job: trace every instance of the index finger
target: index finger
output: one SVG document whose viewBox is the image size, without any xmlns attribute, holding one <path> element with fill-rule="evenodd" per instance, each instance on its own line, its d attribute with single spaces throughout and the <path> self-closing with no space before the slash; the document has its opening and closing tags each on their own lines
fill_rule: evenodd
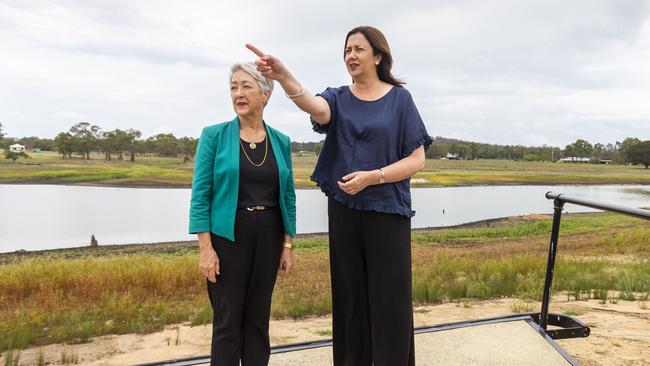
<svg viewBox="0 0 650 366">
<path fill-rule="evenodd" d="M 259 57 L 261 58 L 265 56 L 265 55 L 262 51 L 251 44 L 246 44 L 245 46 Z"/>
</svg>

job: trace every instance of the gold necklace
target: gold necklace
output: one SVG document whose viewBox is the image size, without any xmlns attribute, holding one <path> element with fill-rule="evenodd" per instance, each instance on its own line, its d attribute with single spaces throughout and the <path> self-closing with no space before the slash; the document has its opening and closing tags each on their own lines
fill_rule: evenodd
<svg viewBox="0 0 650 366">
<path fill-rule="evenodd" d="M 247 153 L 242 142 L 242 140 L 240 137 L 240 144 L 244 153 L 244 154 L 249 162 L 254 166 L 258 167 L 264 164 L 265 161 L 267 157 L 268 149 L 268 135 L 265 139 L 265 151 L 264 156 L 262 160 L 259 164 L 255 164 L 250 158 Z"/>
</svg>

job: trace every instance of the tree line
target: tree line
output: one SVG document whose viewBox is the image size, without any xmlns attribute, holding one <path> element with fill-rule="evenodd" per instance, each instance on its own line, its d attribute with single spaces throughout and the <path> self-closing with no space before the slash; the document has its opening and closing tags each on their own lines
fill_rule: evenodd
<svg viewBox="0 0 650 366">
<path fill-rule="evenodd" d="M 642 141 L 637 138 L 627 138 L 620 142 L 603 144 L 599 143 L 592 144 L 585 140 L 579 139 L 563 148 L 544 145 L 540 147 L 530 147 L 519 145 L 500 145 L 470 142 L 440 137 L 435 137 L 433 143 L 426 154 L 427 158 L 441 158 L 450 157 L 470 160 L 477 159 L 500 159 L 530 161 L 556 161 L 562 158 L 578 161 L 585 158 L 594 163 L 606 161 L 622 164 L 642 164 L 647 168 L 650 161 L 650 140 Z"/>
<path fill-rule="evenodd" d="M 647 169 L 650 162 L 650 141 L 642 141 L 637 138 L 627 138 L 620 142 L 604 144 L 600 143 L 592 144 L 585 140 L 579 139 L 563 148 L 550 146 L 530 147 L 519 145 L 503 145 L 479 143 L 447 138 L 439 137 L 432 137 L 433 141 L 425 156 L 430 159 L 450 158 L 467 160 L 484 159 L 516 160 L 523 161 L 556 161 L 562 158 L 569 158 L 577 162 L 585 158 L 594 163 L 599 163 L 604 161 L 621 164 L 643 164 Z M 323 146 L 324 141 L 318 142 L 292 142 L 292 152 L 306 151 L 312 152 L 318 155 Z"/>
<path fill-rule="evenodd" d="M 149 156 L 178 157 L 188 160 L 194 156 L 198 139 L 187 137 L 178 138 L 171 134 L 158 134 L 143 140 L 141 132 L 136 129 L 104 131 L 98 126 L 85 122 L 79 122 L 71 127 L 68 131 L 59 133 L 53 140 L 35 137 L 26 137 L 19 139 L 6 139 L 0 122 L 0 147 L 18 143 L 24 145 L 27 150 L 38 149 L 48 151 L 57 151 L 65 158 L 71 158 L 73 154 L 78 154 L 88 160 L 91 152 L 102 152 L 105 160 L 111 160 L 113 155 L 122 160 L 126 154 L 134 162 L 137 155 Z M 592 144 L 581 138 L 563 148 L 544 145 L 540 147 L 516 145 L 502 145 L 472 142 L 441 137 L 433 137 L 433 142 L 426 154 L 426 158 L 435 159 L 450 157 L 468 160 L 479 159 L 501 159 L 527 161 L 556 161 L 562 158 L 575 158 L 577 162 L 584 157 L 595 163 L 606 161 L 621 164 L 643 164 L 647 169 L 650 165 L 650 140 L 643 141 L 637 138 L 629 137 L 620 142 L 603 144 L 599 143 Z M 294 142 L 292 144 L 292 152 L 306 151 L 319 155 L 325 141 L 313 142 Z"/>
<path fill-rule="evenodd" d="M 115 157 L 122 161 L 127 154 L 131 162 L 135 162 L 136 156 L 148 156 L 177 157 L 182 158 L 186 161 L 192 159 L 195 153 L 198 139 L 189 137 L 178 138 L 172 134 L 157 134 L 146 139 L 142 139 L 142 134 L 139 130 L 133 129 L 124 130 L 116 129 L 109 131 L 105 131 L 100 127 L 87 122 L 80 122 L 75 124 L 67 131 L 61 132 L 53 139 L 47 139 L 35 137 L 26 137 L 18 139 L 5 139 L 4 144 L 8 146 L 14 143 L 18 143 L 25 146 L 28 151 L 35 149 L 46 151 L 57 151 L 64 158 L 71 159 L 75 153 L 84 159 L 90 159 L 90 153 L 95 152 L 102 154 L 105 160 L 110 161 Z"/>
</svg>

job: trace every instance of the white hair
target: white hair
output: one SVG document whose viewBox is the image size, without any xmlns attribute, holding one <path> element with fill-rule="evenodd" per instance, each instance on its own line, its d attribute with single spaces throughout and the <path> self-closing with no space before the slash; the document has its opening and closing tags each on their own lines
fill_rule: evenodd
<svg viewBox="0 0 650 366">
<path fill-rule="evenodd" d="M 238 62 L 231 66 L 230 77 L 230 81 L 232 81 L 233 74 L 238 70 L 242 70 L 248 73 L 252 77 L 253 77 L 262 91 L 263 92 L 269 92 L 270 95 L 274 86 L 273 80 L 265 77 L 257 70 L 257 65 L 253 62 Z"/>
</svg>

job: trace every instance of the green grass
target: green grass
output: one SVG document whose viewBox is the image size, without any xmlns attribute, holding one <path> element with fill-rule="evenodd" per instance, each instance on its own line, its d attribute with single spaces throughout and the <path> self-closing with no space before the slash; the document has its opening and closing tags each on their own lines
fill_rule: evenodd
<svg viewBox="0 0 650 366">
<path fill-rule="evenodd" d="M 524 221 L 506 225 L 489 227 L 469 228 L 448 229 L 435 231 L 428 230 L 422 231 L 414 231 L 412 237 L 412 243 L 418 243 L 444 244 L 452 242 L 457 243 L 461 243 L 465 241 L 474 241 L 484 239 L 529 237 L 531 236 L 548 235 L 551 229 L 552 223 L 549 216 L 549 220 L 533 221 Z M 634 222 L 638 223 L 637 219 L 630 218 L 620 215 L 573 215 L 570 220 L 565 219 L 561 221 L 561 230 L 562 236 L 607 230 L 614 228 L 628 226 Z"/>
<path fill-rule="evenodd" d="M 64 348 L 61 352 L 60 361 L 60 363 L 64 365 L 71 364 L 77 364 L 79 363 L 79 359 L 78 354 L 77 354 L 70 350 Z"/>
<path fill-rule="evenodd" d="M 198 251 L 193 243 L 179 246 L 169 245 L 155 250 L 140 246 L 140 254 L 134 248 L 98 251 L 80 250 L 75 253 L 66 251 L 50 255 L 4 257 L 0 269 L 0 351 L 64 342 L 75 343 L 88 342 L 92 337 L 106 334 L 147 333 L 161 330 L 166 325 L 187 322 L 195 326 L 212 322 L 212 312 L 205 291 L 205 282 L 197 268 Z M 463 228 L 444 230 L 418 230 L 413 232 L 413 296 L 416 303 L 427 304 L 454 301 L 470 304 L 467 300 L 506 297 L 540 300 L 544 280 L 550 217 L 537 219 L 513 219 L 492 223 L 490 227 Z M 553 286 L 554 293 L 564 292 L 569 300 L 592 298 L 608 301 L 647 300 L 650 293 L 650 226 L 635 219 L 609 214 L 566 215 L 563 220 L 559 253 Z M 328 314 L 331 307 L 327 238 L 323 236 L 298 237 L 294 270 L 288 277 L 279 274 L 271 310 L 273 318 L 299 317 Z M 517 309 L 526 310 L 529 306 L 523 303 Z"/>
<path fill-rule="evenodd" d="M 22 182 L 60 184 L 74 184 L 89 183 L 120 186 L 147 186 L 151 185 L 170 186 L 189 186 L 194 166 L 191 162 L 185 163 L 179 158 L 139 157 L 134 164 L 127 160 L 122 161 L 118 160 L 104 161 L 101 156 L 95 154 L 91 155 L 91 160 L 84 160 L 80 158 L 62 159 L 56 154 L 48 152 L 31 154 L 32 158 L 25 164 L 12 164 L 6 161 L 0 162 L 0 182 Z"/>
<path fill-rule="evenodd" d="M 571 316 L 579 316 L 584 315 L 586 311 L 584 310 L 586 309 L 582 308 L 574 307 L 576 308 L 571 308 L 564 311 L 565 314 Z"/>
<path fill-rule="evenodd" d="M 14 350 L 9 350 L 3 355 L 4 357 L 4 365 L 7 366 L 18 366 L 19 364 L 20 357 L 20 353 Z"/>
<path fill-rule="evenodd" d="M 414 268 L 413 295 L 414 301 L 424 303 L 437 303 L 468 298 L 477 298 L 481 299 L 514 296 L 528 299 L 541 300 L 545 274 L 546 259 L 531 254 L 516 255 L 509 257 L 488 259 L 459 257 L 451 254 L 437 255 L 428 266 Z M 626 295 L 618 298 L 626 300 L 636 300 L 636 293 L 650 292 L 650 263 L 629 263 L 623 264 L 602 260 L 559 260 L 556 265 L 553 291 L 566 291 L 573 295 L 576 300 L 591 298 L 594 291 L 603 289 L 619 291 Z"/>
<path fill-rule="evenodd" d="M 518 184 L 650 184 L 650 170 L 637 166 L 552 163 L 546 162 L 525 162 L 501 160 L 447 161 L 430 159 L 426 161 L 425 168 L 415 176 L 412 185 L 417 187 L 434 186 L 507 185 Z M 115 159 L 107 163 L 100 154 L 91 154 L 91 160 L 84 160 L 78 157 L 63 160 L 55 153 L 51 152 L 31 153 L 31 159 L 12 164 L 9 160 L 0 160 L 0 182 L 31 182 L 57 184 L 93 184 L 113 186 L 154 186 L 187 187 L 191 185 L 193 162 L 183 163 L 181 158 L 137 157 L 135 163 Z M 313 171 L 317 159 L 313 154 L 304 153 L 293 155 L 294 176 L 296 188 L 316 188 L 309 178 Z"/>
<path fill-rule="evenodd" d="M 453 161 L 435 160 L 431 159 L 426 161 L 426 166 L 415 178 L 423 178 L 425 182 L 413 184 L 417 186 L 453 186 L 476 185 L 542 184 L 614 184 L 632 183 L 647 184 L 650 177 L 650 171 L 638 166 L 581 164 L 571 164 L 547 162 L 528 162 L 501 160 Z"/>
<path fill-rule="evenodd" d="M 319 330 L 315 332 L 316 334 L 321 336 L 332 337 L 333 333 L 332 330 L 328 329 L 324 330 Z"/>
</svg>

